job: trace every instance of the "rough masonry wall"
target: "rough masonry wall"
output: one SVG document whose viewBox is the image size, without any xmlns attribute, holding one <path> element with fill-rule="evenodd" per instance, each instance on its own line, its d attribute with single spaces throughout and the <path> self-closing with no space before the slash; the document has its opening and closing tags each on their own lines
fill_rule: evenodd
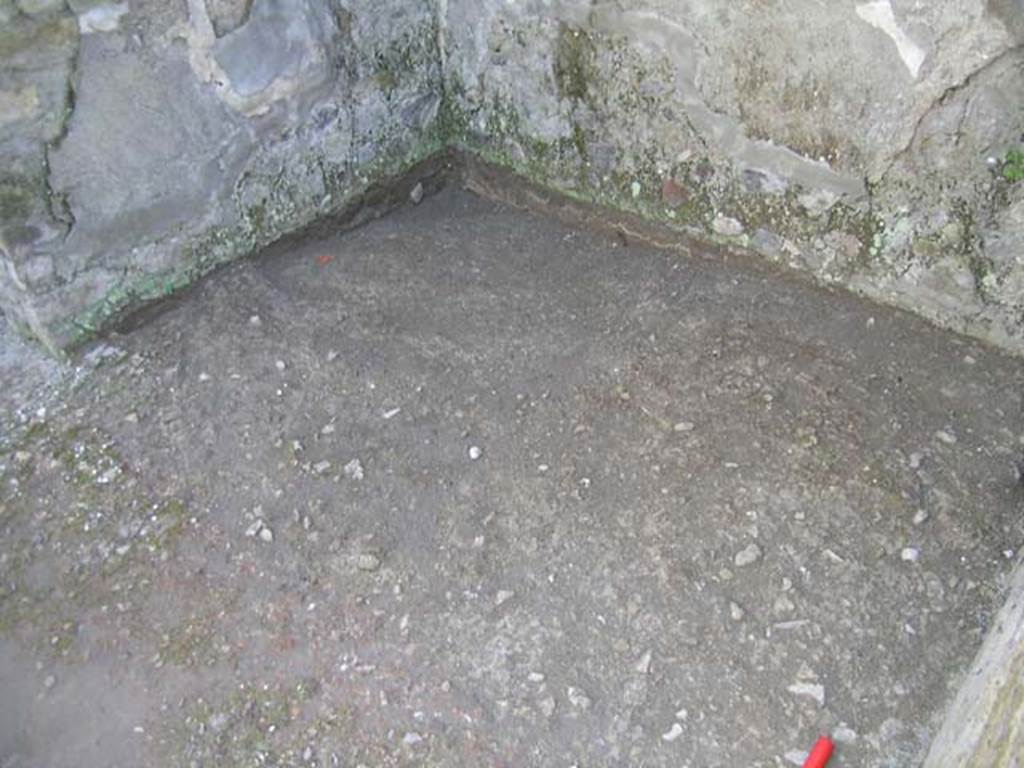
<svg viewBox="0 0 1024 768">
<path fill-rule="evenodd" d="M 442 96 L 437 14 L 433 0 L 130 0 L 114 3 L 91 0 L 0 0 L 0 303 L 10 320 L 54 350 L 68 346 L 126 309 L 174 291 L 224 261 L 240 256 L 345 204 L 370 185 L 444 146 L 436 120 Z"/>
<path fill-rule="evenodd" d="M 1024 129 L 1024 3 L 1019 0 L 879 0 L 874 2 L 802 0 L 447 0 L 445 48 L 450 130 L 462 144 L 541 182 L 578 196 L 639 212 L 692 232 L 752 247 L 769 258 L 928 317 L 948 327 L 1024 352 L 1024 184 L 1003 178 L 1006 153 L 1021 143 Z"/>
<path fill-rule="evenodd" d="M 0 0 L 0 303 L 9 319 L 54 349 L 72 344 L 126 309 L 170 292 L 210 270 L 351 201 L 360 191 L 448 144 L 458 144 L 570 194 L 634 211 L 694 233 L 754 248 L 766 257 L 1017 351 L 1024 352 L 1024 183 L 1003 178 L 1005 160 L 1024 135 L 1024 0 L 840 0 L 226 0 Z"/>
</svg>

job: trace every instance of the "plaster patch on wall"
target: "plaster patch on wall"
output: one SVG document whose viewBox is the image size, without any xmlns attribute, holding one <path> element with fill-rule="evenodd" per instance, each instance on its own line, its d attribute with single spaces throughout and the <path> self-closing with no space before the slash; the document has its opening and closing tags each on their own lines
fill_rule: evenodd
<svg viewBox="0 0 1024 768">
<path fill-rule="evenodd" d="M 129 12 L 128 3 L 115 3 L 96 6 L 81 14 L 78 18 L 79 27 L 81 34 L 87 34 L 99 32 L 112 32 L 117 30 L 120 25 L 121 18 Z"/>
<path fill-rule="evenodd" d="M 926 57 L 926 52 L 911 39 L 899 25 L 893 11 L 890 0 L 875 0 L 877 1 L 860 4 L 856 8 L 857 15 L 867 23 L 882 31 L 892 39 L 900 56 L 913 78 L 917 78 Z"/>
<path fill-rule="evenodd" d="M 34 84 L 14 91 L 0 91 L 0 126 L 15 123 L 22 120 L 32 118 L 39 112 L 40 104 L 38 89 Z"/>
<path fill-rule="evenodd" d="M 188 0 L 188 22 L 173 33 L 188 40 L 190 65 L 201 82 L 212 84 L 219 97 L 234 110 L 249 117 L 266 115 L 275 103 L 294 98 L 325 85 L 330 75 L 328 58 L 319 29 L 311 18 L 315 5 L 309 5 L 310 15 L 293 12 L 292 17 L 282 9 L 292 7 L 265 4 L 258 7 L 242 27 L 218 39 L 205 0 Z M 256 61 L 259 66 L 249 66 L 249 61 Z"/>
</svg>

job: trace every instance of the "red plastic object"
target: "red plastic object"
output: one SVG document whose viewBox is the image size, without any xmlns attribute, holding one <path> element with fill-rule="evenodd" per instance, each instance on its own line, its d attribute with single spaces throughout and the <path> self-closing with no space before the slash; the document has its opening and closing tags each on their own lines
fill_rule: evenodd
<svg viewBox="0 0 1024 768">
<path fill-rule="evenodd" d="M 827 736 L 821 736 L 815 745 L 804 764 L 803 768 L 825 768 L 831 757 L 833 752 L 834 746 L 833 742 Z"/>
</svg>

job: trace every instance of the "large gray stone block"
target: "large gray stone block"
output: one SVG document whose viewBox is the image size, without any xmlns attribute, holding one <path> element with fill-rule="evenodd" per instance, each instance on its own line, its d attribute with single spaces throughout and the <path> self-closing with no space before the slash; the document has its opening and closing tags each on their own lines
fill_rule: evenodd
<svg viewBox="0 0 1024 768">
<path fill-rule="evenodd" d="M 130 3 L 89 0 L 52 4 L 26 1 L 2 6 L 7 22 L 0 33 L 0 157 L 7 159 L 0 183 L 0 303 L 11 322 L 56 351 L 76 342 L 127 310 L 180 288 L 206 271 L 340 207 L 372 183 L 440 148 L 434 125 L 443 88 L 437 52 L 437 15 L 429 0 L 372 2 L 254 0 L 250 2 L 134 0 Z"/>
</svg>

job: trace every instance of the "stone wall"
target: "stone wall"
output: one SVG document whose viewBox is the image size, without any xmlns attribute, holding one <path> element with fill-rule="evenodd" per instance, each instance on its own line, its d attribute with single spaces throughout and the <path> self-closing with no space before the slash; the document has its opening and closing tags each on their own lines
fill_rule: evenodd
<svg viewBox="0 0 1024 768">
<path fill-rule="evenodd" d="M 115 3 L 81 0 L 0 0 L 0 302 L 9 320 L 56 351 L 73 343 L 125 310 L 174 291 L 216 266 L 339 208 L 371 184 L 438 150 L 445 144 L 436 127 L 442 92 L 436 8 L 430 0 L 139 0 Z"/>
<path fill-rule="evenodd" d="M 822 3 L 818 0 L 629 0 L 592 2 L 581 0 L 447 0 L 445 53 L 453 132 L 464 146 L 539 181 L 577 196 L 642 213 L 684 230 L 754 248 L 767 258 L 919 313 L 945 326 L 1024 352 L 1024 183 L 1011 183 L 1002 173 L 1008 151 L 1021 144 L 1024 125 L 1024 4 L 1018 0 L 892 0 Z"/>
<path fill-rule="evenodd" d="M 1007 156 L 1024 135 L 1024 0 L 842 0 L 385 0 L 0 0 L 0 304 L 11 321 L 55 350 L 72 344 L 124 310 L 176 290 L 210 269 L 352 201 L 362 190 L 448 144 L 458 145 L 571 195 L 633 211 L 688 232 L 755 249 L 765 257 L 1019 352 L 1024 351 L 1024 184 L 1003 177 Z"/>
</svg>

